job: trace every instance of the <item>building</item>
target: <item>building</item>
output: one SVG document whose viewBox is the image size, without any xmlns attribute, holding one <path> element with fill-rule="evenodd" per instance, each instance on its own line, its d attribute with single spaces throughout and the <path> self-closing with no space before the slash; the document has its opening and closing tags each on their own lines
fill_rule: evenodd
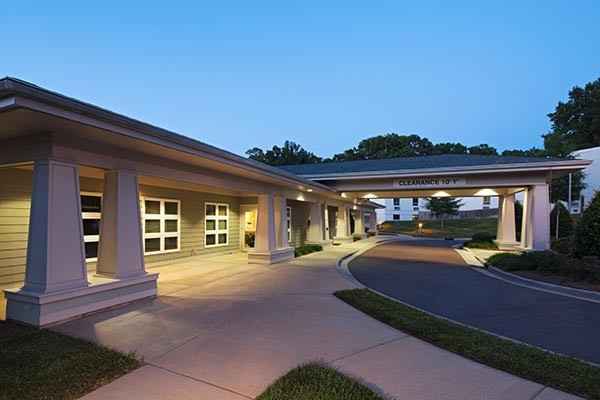
<svg viewBox="0 0 600 400">
<path fill-rule="evenodd" d="M 594 162 L 583 170 L 585 177 L 586 188 L 581 193 L 579 198 L 574 196 L 571 200 L 571 212 L 576 214 L 581 212 L 591 201 L 596 191 L 600 190 L 600 146 L 579 150 L 572 153 L 575 158 L 580 159 L 592 160 Z"/>
<path fill-rule="evenodd" d="M 512 157 L 446 156 L 272 167 L 160 128 L 13 78 L 0 79 L 0 285 L 5 288 L 7 318 L 41 326 L 148 297 L 156 296 L 161 266 L 182 258 L 217 253 L 246 252 L 249 263 L 276 263 L 294 257 L 294 247 L 307 243 L 331 244 L 334 240 L 343 242 L 374 228 L 376 205 L 369 200 L 380 198 L 467 197 L 493 194 L 500 197 L 499 242 L 528 249 L 545 249 L 549 247 L 548 184 L 550 177 L 581 170 L 589 165 L 588 161 Z M 525 197 L 522 240 L 516 243 L 513 202 L 517 192 Z"/>
<path fill-rule="evenodd" d="M 429 218 L 429 211 L 427 208 L 427 198 L 389 198 L 376 201 L 386 208 L 376 210 L 378 224 L 387 221 L 406 221 Z M 480 197 L 468 197 L 460 198 L 462 205 L 459 210 L 461 216 L 469 215 L 469 212 L 481 210 L 492 210 L 491 213 L 484 213 L 484 215 L 491 215 L 495 214 L 493 210 L 498 210 L 498 196 L 482 196 Z"/>
</svg>

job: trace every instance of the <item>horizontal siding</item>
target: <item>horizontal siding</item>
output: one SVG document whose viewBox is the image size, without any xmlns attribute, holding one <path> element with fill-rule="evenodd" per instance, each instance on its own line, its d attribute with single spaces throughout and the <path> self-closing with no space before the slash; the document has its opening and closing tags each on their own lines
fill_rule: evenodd
<svg viewBox="0 0 600 400">
<path fill-rule="evenodd" d="M 307 228 L 310 212 L 309 203 L 292 200 L 288 200 L 287 204 L 291 209 L 291 241 L 290 246 L 297 247 L 304 245 L 306 242 Z"/>
<path fill-rule="evenodd" d="M 32 175 L 31 171 L 9 168 L 0 168 L 0 285 L 4 286 L 22 281 L 24 276 L 26 255 L 30 202 L 32 182 Z"/>
</svg>

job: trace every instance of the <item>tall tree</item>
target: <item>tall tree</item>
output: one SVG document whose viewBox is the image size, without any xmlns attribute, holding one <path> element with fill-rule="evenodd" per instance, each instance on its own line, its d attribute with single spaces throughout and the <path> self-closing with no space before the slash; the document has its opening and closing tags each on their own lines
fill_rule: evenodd
<svg viewBox="0 0 600 400">
<path fill-rule="evenodd" d="M 451 154 L 467 154 L 468 150 L 466 146 L 460 143 L 453 143 L 447 142 L 445 143 L 438 143 L 433 145 L 432 154 L 436 155 Z"/>
<path fill-rule="evenodd" d="M 507 156 L 530 157 L 547 157 L 547 152 L 543 149 L 533 147 L 527 150 L 514 149 L 510 150 L 505 150 L 500 154 L 503 156 Z"/>
<path fill-rule="evenodd" d="M 468 148 L 468 153 L 474 155 L 496 155 L 498 154 L 497 149 L 486 144 L 479 144 L 481 145 L 473 146 Z"/>
<path fill-rule="evenodd" d="M 285 141 L 283 147 L 273 146 L 271 150 L 264 151 L 257 147 L 247 150 L 246 153 L 250 159 L 262 162 L 273 166 L 299 164 L 318 163 L 322 161 L 321 157 L 318 156 L 311 152 L 306 150 L 301 146 L 291 141 Z"/>
<path fill-rule="evenodd" d="M 461 200 L 450 197 L 432 197 L 427 200 L 426 207 L 436 218 L 440 219 L 441 223 L 441 228 L 444 229 L 444 217 L 458 214 L 459 209 L 462 205 Z"/>
<path fill-rule="evenodd" d="M 600 145 L 600 78 L 586 84 L 584 88 L 576 86 L 569 91 L 567 102 L 559 102 L 554 111 L 548 115 L 551 122 L 551 131 L 543 136 L 545 149 L 551 156 L 565 157 L 576 150 Z"/>
<path fill-rule="evenodd" d="M 395 133 L 380 135 L 365 139 L 360 141 L 357 147 L 352 148 L 333 156 L 332 161 L 366 160 L 371 159 L 381 159 L 399 157 L 405 157 L 427 155 L 431 154 L 433 149 L 433 145 L 427 138 L 423 138 L 417 135 L 399 135 Z"/>
</svg>

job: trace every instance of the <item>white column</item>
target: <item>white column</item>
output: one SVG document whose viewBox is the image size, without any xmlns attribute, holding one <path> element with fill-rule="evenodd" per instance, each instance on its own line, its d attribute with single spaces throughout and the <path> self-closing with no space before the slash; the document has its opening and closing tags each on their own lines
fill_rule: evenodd
<svg viewBox="0 0 600 400">
<path fill-rule="evenodd" d="M 25 283 L 23 290 L 30 293 L 45 294 L 66 290 L 88 287 L 83 238 L 79 176 L 77 165 L 48 160 L 34 162 L 33 181 L 28 239 Z"/>
<path fill-rule="evenodd" d="M 146 274 L 144 263 L 138 180 L 136 173 L 131 171 L 117 170 L 119 171 L 107 171 L 104 176 L 104 187 L 102 209 L 102 218 L 97 269 L 98 275 L 119 279 L 140 276 Z"/>
<path fill-rule="evenodd" d="M 360 235 L 363 236 L 365 235 L 364 216 L 363 211 L 361 210 L 356 210 L 355 217 L 355 233 Z"/>
<path fill-rule="evenodd" d="M 337 221 L 336 237 L 341 239 L 350 237 L 349 211 L 347 207 L 339 204 L 337 214 Z"/>
<path fill-rule="evenodd" d="M 287 226 L 287 201 L 285 196 L 275 196 L 275 208 L 274 212 L 275 216 L 276 241 L 276 245 L 278 249 L 284 249 L 289 247 L 288 239 Z"/>
<path fill-rule="evenodd" d="M 548 185 L 545 184 L 541 185 L 536 185 L 527 189 L 524 196 L 522 237 L 521 244 L 523 248 L 534 250 L 546 250 L 550 248 L 550 238 L 549 219 L 550 207 Z"/>
<path fill-rule="evenodd" d="M 257 218 L 256 225 L 255 252 L 264 253 L 272 251 L 276 248 L 275 219 L 274 206 L 274 196 L 271 194 L 258 194 Z"/>
<path fill-rule="evenodd" d="M 308 229 L 307 236 L 307 241 L 315 243 L 321 243 L 324 239 L 324 220 L 323 205 L 320 203 L 309 203 L 310 211 L 310 225 Z"/>
<path fill-rule="evenodd" d="M 499 209 L 497 235 L 497 242 L 501 245 L 516 245 L 515 210 L 515 194 L 503 196 L 499 196 Z"/>
<path fill-rule="evenodd" d="M 328 203 L 324 203 L 323 217 L 324 223 L 324 232 L 325 240 L 330 240 L 331 238 L 330 230 L 331 228 L 329 224 L 329 208 L 327 204 Z"/>
</svg>

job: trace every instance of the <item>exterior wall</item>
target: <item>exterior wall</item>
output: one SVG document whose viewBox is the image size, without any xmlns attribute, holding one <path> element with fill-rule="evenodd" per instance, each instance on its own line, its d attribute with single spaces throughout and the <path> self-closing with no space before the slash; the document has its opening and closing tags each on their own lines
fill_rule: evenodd
<svg viewBox="0 0 600 400">
<path fill-rule="evenodd" d="M 145 262 L 152 268 L 152 263 L 171 260 L 187 256 L 238 251 L 240 247 L 239 206 L 240 200 L 236 197 L 140 185 L 140 196 L 179 200 L 181 208 L 180 213 L 180 251 L 145 256 Z M 23 281 L 26 262 L 27 239 L 32 182 L 32 171 L 4 167 L 0 172 L 0 287 L 11 287 Z M 229 241 L 228 246 L 204 247 L 204 202 L 229 203 Z M 81 191 L 103 193 L 103 180 L 82 177 L 80 181 Z M 96 262 L 88 262 L 88 271 L 95 271 Z"/>
<path fill-rule="evenodd" d="M 587 186 L 582 192 L 581 195 L 583 198 L 583 208 L 585 208 L 591 201 L 596 191 L 600 190 L 600 147 L 592 147 L 594 148 L 584 149 L 577 151 L 572 154 L 574 157 L 593 161 L 591 165 L 584 169 L 585 178 L 584 181 Z M 572 200 L 573 203 L 574 203 L 580 200 L 574 194 Z M 575 204 L 572 204 L 574 210 L 579 211 L 579 207 Z"/>
<path fill-rule="evenodd" d="M 419 203 L 418 207 L 413 207 L 413 198 L 399 198 L 399 205 L 394 205 L 393 198 L 388 199 L 376 199 L 374 201 L 385 206 L 386 208 L 377 210 L 377 219 L 378 223 L 386 221 L 397 220 L 406 221 L 411 220 L 416 217 L 421 213 L 429 211 L 426 209 L 427 199 L 423 198 L 419 198 Z M 483 197 L 464 197 L 459 199 L 463 202 L 463 204 L 458 211 L 469 211 L 480 210 L 484 208 L 483 201 Z M 498 209 L 498 196 L 492 196 L 490 200 L 490 206 L 485 208 Z"/>
<path fill-rule="evenodd" d="M 310 212 L 309 203 L 288 199 L 287 204 L 291 209 L 291 239 L 289 245 L 292 247 L 298 247 L 304 245 L 306 241 L 308 225 L 308 221 Z"/>
<path fill-rule="evenodd" d="M 0 168 L 0 287 L 14 286 L 14 283 L 23 281 L 26 260 L 27 242 L 32 185 L 32 172 L 13 168 Z"/>
</svg>

